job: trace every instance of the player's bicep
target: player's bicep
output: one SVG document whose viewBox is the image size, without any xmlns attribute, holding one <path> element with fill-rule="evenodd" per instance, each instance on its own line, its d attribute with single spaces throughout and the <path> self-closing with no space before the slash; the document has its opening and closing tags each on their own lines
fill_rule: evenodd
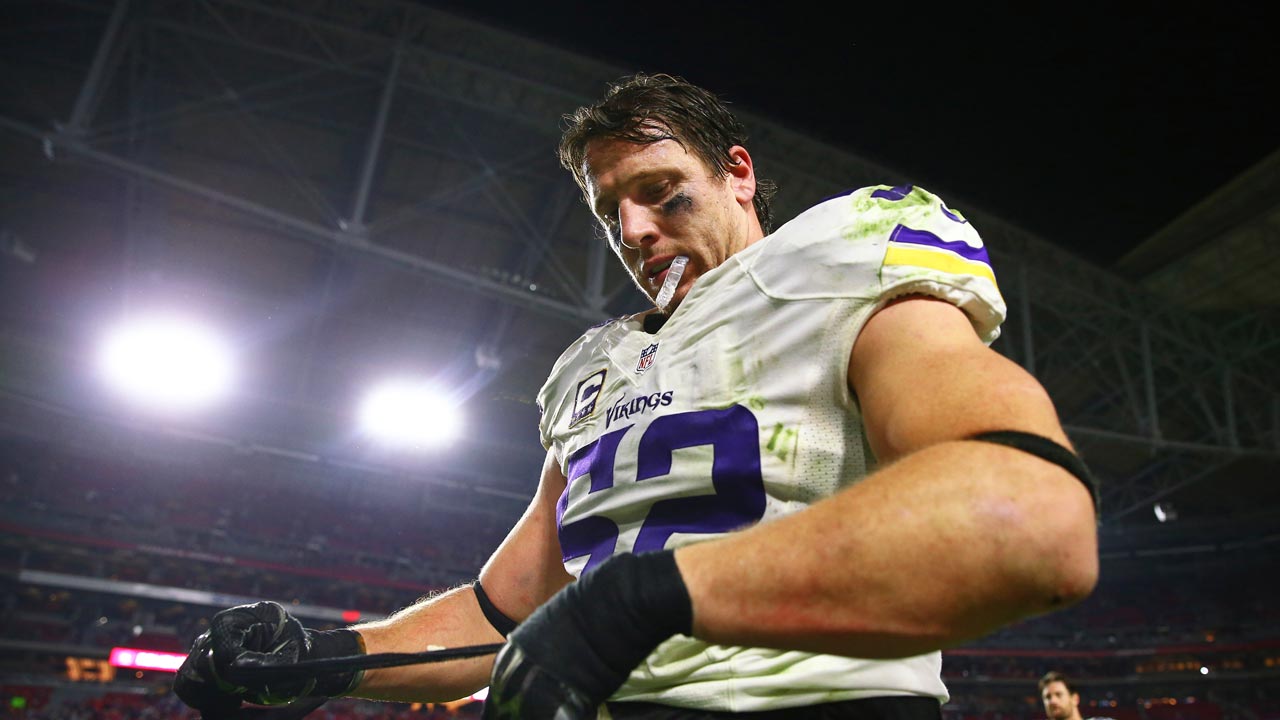
<svg viewBox="0 0 1280 720">
<path fill-rule="evenodd" d="M 496 607 L 513 620 L 521 621 L 574 578 L 564 569 L 556 520 L 556 504 L 566 485 L 566 481 L 553 452 L 548 452 L 542 471 L 538 490 L 526 511 L 485 565 L 480 574 L 480 582 Z"/>
<path fill-rule="evenodd" d="M 1040 434 L 1069 447 L 1048 394 L 1031 375 L 981 342 L 964 312 L 948 302 L 917 296 L 894 301 L 868 319 L 854 346 L 848 368 L 848 381 L 860 407 L 869 442 L 879 461 L 885 463 L 932 444 L 963 439 L 988 430 L 1019 430 Z"/>
</svg>

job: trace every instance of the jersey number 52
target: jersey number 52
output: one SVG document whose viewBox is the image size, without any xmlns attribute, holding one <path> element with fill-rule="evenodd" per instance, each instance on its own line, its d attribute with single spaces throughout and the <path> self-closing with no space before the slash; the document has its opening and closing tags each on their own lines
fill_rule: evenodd
<svg viewBox="0 0 1280 720">
<path fill-rule="evenodd" d="M 726 408 L 673 414 L 655 418 L 646 428 L 637 445 L 636 482 L 657 482 L 671 473 L 674 450 L 710 444 L 713 450 L 711 477 L 712 494 L 658 500 L 651 505 L 634 543 L 633 552 L 661 550 L 673 533 L 723 533 L 758 521 L 765 511 L 765 493 L 761 471 L 759 427 L 756 419 L 749 409 L 736 405 Z M 564 561 L 588 555 L 584 573 L 614 554 L 619 534 L 619 526 L 606 516 L 595 515 L 567 524 L 563 523 L 570 487 L 578 479 L 589 475 L 589 494 L 614 488 L 614 467 L 620 441 L 634 424 L 606 434 L 575 452 L 567 461 L 567 486 L 556 507 L 560 543 Z"/>
</svg>

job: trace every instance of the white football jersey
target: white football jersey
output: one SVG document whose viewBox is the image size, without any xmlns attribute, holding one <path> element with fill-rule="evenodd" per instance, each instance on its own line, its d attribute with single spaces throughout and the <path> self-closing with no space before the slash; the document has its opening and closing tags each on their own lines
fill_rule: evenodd
<svg viewBox="0 0 1280 720">
<path fill-rule="evenodd" d="M 950 301 L 964 310 L 985 343 L 995 340 L 1006 310 L 983 244 L 971 224 L 933 195 L 919 188 L 878 186 L 855 191 L 821 203 L 700 277 L 660 331 L 645 333 L 640 315 L 614 320 L 589 330 L 561 356 L 540 394 L 542 443 L 553 450 L 569 483 L 556 511 L 566 570 L 577 576 L 617 553 L 676 548 L 796 512 L 862 479 L 874 465 L 857 406 L 845 379 L 852 346 L 866 320 L 892 297 L 921 293 Z M 680 634 L 661 644 L 612 698 L 713 710 L 756 711 L 887 695 L 926 695 L 946 701 L 939 653 L 888 661 L 708 644 Z"/>
</svg>

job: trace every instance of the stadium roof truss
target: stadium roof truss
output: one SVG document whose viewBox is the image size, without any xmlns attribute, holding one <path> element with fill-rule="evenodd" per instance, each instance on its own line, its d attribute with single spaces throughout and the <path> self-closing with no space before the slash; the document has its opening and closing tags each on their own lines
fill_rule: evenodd
<svg viewBox="0 0 1280 720">
<path fill-rule="evenodd" d="M 528 402 L 558 353 L 585 326 L 643 304 L 599 238 L 571 180 L 557 167 L 553 152 L 563 114 L 588 100 L 625 71 L 410 3 L 387 0 L 121 0 L 108 4 L 61 0 L 9 7 L 24 17 L 6 23 L 5 99 L 0 101 L 0 142 L 6 150 L 0 220 L 6 251 L 0 268 L 86 251 L 118 285 L 106 295 L 123 306 L 190 282 L 240 323 L 273 312 L 289 319 L 289 329 L 268 322 L 262 333 L 288 335 L 288 342 L 265 342 L 282 368 L 252 388 L 255 398 L 293 413 L 337 403 L 325 357 L 346 368 L 360 366 L 360 350 L 384 350 L 375 334 L 413 340 L 433 358 L 468 358 L 472 384 L 489 384 Z M 1212 324 L 944 192 L 982 230 L 1012 316 L 996 348 L 1038 376 L 1056 401 L 1067 429 L 1102 480 L 1104 520 L 1116 521 L 1192 485 L 1239 474 L 1242 460 L 1260 459 L 1273 469 L 1280 452 L 1280 331 L 1265 315 L 1243 313 L 1222 324 Z M 779 182 L 778 216 L 791 217 L 812 201 L 849 187 L 912 180 L 743 112 L 758 151 L 757 165 Z M 51 336 L 8 298 L 3 340 L 6 350 L 48 355 Z M 71 399 L 41 390 L 51 378 L 22 368 L 5 373 L 6 398 L 72 408 Z M 103 226 L 96 249 L 79 250 L 62 220 L 69 213 Z M 303 446 L 307 439 L 248 437 L 261 446 Z"/>
</svg>

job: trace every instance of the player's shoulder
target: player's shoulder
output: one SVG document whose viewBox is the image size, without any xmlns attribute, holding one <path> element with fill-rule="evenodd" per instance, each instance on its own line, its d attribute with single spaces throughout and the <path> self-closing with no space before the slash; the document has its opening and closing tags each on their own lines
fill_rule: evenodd
<svg viewBox="0 0 1280 720">
<path fill-rule="evenodd" d="M 877 185 L 848 190 L 828 197 L 814 205 L 780 228 L 774 235 L 783 237 L 787 249 L 834 243 L 842 248 L 884 244 L 906 227 L 918 232 L 937 231 L 949 237 L 977 237 L 977 233 L 961 213 L 952 209 L 937 195 L 919 186 L 905 184 L 896 186 Z"/>
<path fill-rule="evenodd" d="M 748 271 L 764 292 L 779 299 L 808 299 L 826 297 L 874 296 L 878 292 L 880 272 L 887 248 L 895 236 L 946 236 L 953 242 L 980 244 L 976 233 L 961 214 L 947 207 L 940 197 L 915 185 L 892 186 L 885 184 L 851 189 L 831 196 L 810 207 L 763 240 L 764 247 L 752 257 Z"/>
</svg>

